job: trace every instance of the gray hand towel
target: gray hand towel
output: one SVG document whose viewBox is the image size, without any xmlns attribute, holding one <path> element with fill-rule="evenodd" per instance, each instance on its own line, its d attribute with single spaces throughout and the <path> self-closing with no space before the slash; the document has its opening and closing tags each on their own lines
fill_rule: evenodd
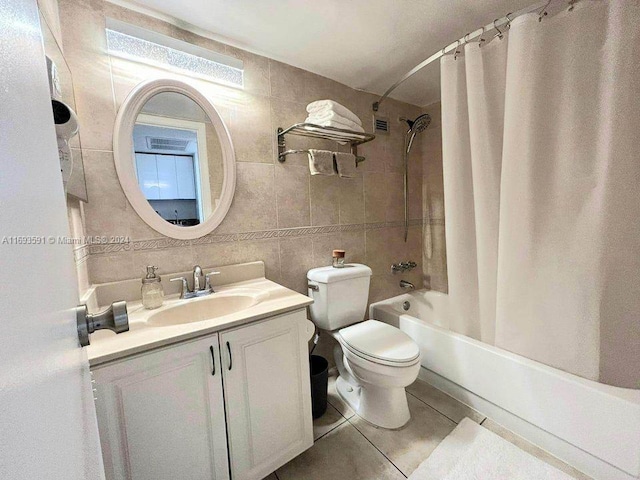
<svg viewBox="0 0 640 480">
<path fill-rule="evenodd" d="M 309 160 L 309 167 L 311 175 L 335 175 L 333 151 L 310 149 L 308 154 Z"/>
<path fill-rule="evenodd" d="M 356 176 L 356 167 L 357 167 L 355 154 L 347 153 L 335 152 L 334 154 L 336 162 L 337 170 L 340 177 L 347 178 L 352 178 Z"/>
</svg>

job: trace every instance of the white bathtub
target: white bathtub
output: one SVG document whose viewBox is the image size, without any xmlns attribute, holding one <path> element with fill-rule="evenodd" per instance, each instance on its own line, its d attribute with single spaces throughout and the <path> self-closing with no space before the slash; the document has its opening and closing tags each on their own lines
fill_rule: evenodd
<svg viewBox="0 0 640 480">
<path fill-rule="evenodd" d="M 573 375 L 453 332 L 449 331 L 448 296 L 437 292 L 416 291 L 370 305 L 370 317 L 397 326 L 413 338 L 419 345 L 423 356 L 420 378 L 443 390 L 598 480 L 628 480 L 640 478 L 640 391 L 608 386 Z M 408 301 L 411 306 L 406 312 L 403 308 L 403 303 Z"/>
</svg>

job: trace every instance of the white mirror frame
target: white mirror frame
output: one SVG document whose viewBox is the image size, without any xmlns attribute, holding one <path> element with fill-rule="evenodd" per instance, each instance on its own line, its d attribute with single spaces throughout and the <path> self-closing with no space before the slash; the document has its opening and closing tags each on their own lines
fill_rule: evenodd
<svg viewBox="0 0 640 480">
<path fill-rule="evenodd" d="M 163 78 L 142 82 L 133 89 L 121 106 L 116 117 L 114 132 L 114 157 L 117 174 L 125 195 L 137 213 L 151 228 L 164 235 L 175 239 L 186 240 L 196 239 L 212 232 L 224 219 L 232 203 L 236 184 L 236 166 L 234 150 L 229 132 L 220 115 L 210 101 L 195 87 L 183 81 L 169 78 Z M 133 148 L 133 129 L 139 113 L 147 101 L 154 96 L 164 92 L 173 92 L 185 95 L 199 105 L 211 120 L 221 146 L 224 172 L 223 184 L 219 203 L 210 216 L 203 222 L 194 226 L 178 226 L 170 223 L 157 214 L 144 195 L 138 184 L 135 168 L 135 160 L 132 156 Z"/>
</svg>

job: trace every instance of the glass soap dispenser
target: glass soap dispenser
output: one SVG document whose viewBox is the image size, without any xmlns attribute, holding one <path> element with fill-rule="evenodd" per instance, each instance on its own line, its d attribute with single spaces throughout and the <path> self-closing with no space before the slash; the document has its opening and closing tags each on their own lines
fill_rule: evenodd
<svg viewBox="0 0 640 480">
<path fill-rule="evenodd" d="M 142 279 L 142 288 L 141 286 L 142 302 L 145 309 L 156 309 L 163 305 L 164 293 L 160 277 L 155 274 L 158 267 L 154 266 L 147 266 L 147 270 L 146 277 Z"/>
</svg>

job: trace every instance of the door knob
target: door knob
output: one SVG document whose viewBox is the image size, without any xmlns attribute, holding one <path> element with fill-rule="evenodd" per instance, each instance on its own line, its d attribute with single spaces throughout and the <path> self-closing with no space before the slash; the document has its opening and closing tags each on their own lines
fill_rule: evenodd
<svg viewBox="0 0 640 480">
<path fill-rule="evenodd" d="M 89 314 L 86 305 L 80 305 L 76 307 L 77 328 L 79 340 L 81 346 L 87 346 L 90 344 L 89 335 L 97 330 L 104 329 L 109 329 L 113 331 L 117 334 L 125 332 L 129 330 L 127 306 L 125 301 L 113 302 L 110 307 L 103 311 L 96 314 Z"/>
</svg>

